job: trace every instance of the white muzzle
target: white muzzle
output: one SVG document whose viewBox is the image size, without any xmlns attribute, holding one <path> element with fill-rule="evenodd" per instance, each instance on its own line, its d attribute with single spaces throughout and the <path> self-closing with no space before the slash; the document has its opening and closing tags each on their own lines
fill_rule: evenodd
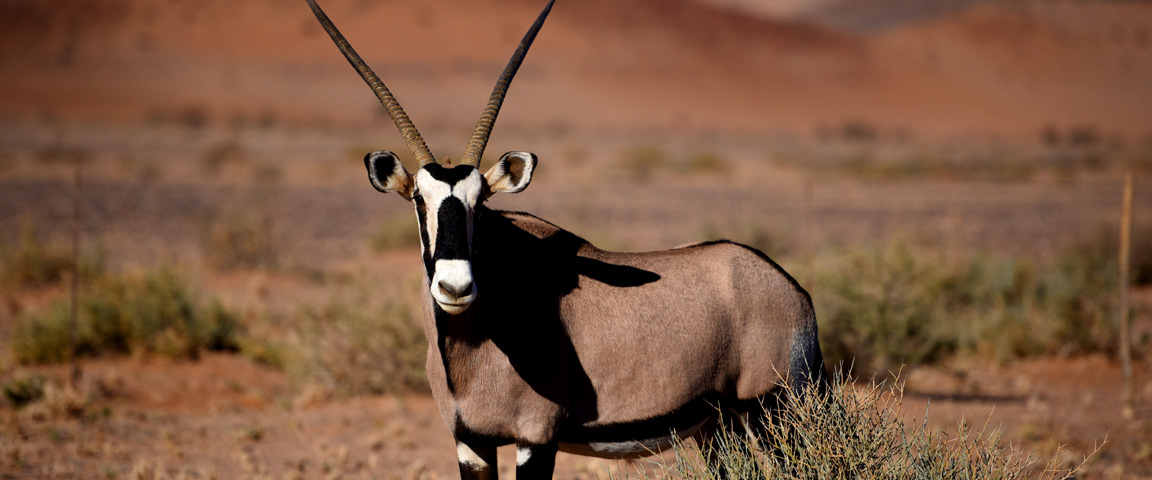
<svg viewBox="0 0 1152 480">
<path fill-rule="evenodd" d="M 466 260 L 437 260 L 435 264 L 435 272 L 430 285 L 431 295 L 438 305 L 447 313 L 455 315 L 465 311 L 476 298 L 476 287 L 473 281 L 470 262 Z"/>
</svg>

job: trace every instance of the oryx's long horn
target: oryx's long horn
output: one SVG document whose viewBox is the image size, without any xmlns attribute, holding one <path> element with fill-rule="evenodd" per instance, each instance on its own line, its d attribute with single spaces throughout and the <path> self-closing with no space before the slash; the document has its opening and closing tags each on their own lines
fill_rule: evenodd
<svg viewBox="0 0 1152 480">
<path fill-rule="evenodd" d="M 380 79 L 355 51 L 352 47 L 314 0 L 306 0 L 316 17 L 340 50 L 376 95 L 389 114 L 399 130 L 405 142 L 417 161 L 418 168 L 436 161 L 414 125 L 398 102 Z"/>
<path fill-rule="evenodd" d="M 480 162 L 493 126 L 509 86 L 530 47 L 551 9 L 555 0 L 550 0 L 548 4 L 539 15 L 535 22 L 523 38 L 497 82 L 485 109 L 470 140 L 460 164 L 478 166 Z"/>
</svg>

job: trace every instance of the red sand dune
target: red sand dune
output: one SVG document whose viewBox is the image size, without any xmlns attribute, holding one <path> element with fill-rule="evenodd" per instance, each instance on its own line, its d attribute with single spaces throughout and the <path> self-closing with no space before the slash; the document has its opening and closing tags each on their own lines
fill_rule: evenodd
<svg viewBox="0 0 1152 480">
<path fill-rule="evenodd" d="M 763 18 L 710 2 L 684 0 L 560 1 L 522 71 L 501 122 L 528 126 L 551 122 L 573 127 L 699 128 L 761 132 L 783 129 L 801 131 L 855 119 L 915 132 L 948 133 L 978 131 L 1033 134 L 1046 125 L 1092 125 L 1105 131 L 1144 136 L 1152 129 L 1152 6 L 1143 2 L 1020 1 L 979 3 L 958 12 L 903 24 L 875 34 L 837 31 L 796 20 Z M 336 52 L 302 2 L 244 1 L 69 0 L 0 3 L 0 115 L 9 119 L 49 117 L 136 122 L 189 114 L 220 122 L 267 118 L 283 122 L 364 123 L 380 113 L 368 92 Z M 332 0 L 324 3 L 330 14 L 421 124 L 468 128 L 509 53 L 540 7 L 541 1 L 356 2 Z"/>
</svg>

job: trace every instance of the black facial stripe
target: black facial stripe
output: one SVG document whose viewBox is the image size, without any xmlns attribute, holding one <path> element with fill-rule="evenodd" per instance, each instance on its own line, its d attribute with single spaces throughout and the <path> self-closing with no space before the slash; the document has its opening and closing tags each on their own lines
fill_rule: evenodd
<svg viewBox="0 0 1152 480">
<path fill-rule="evenodd" d="M 468 260 L 470 247 L 468 243 L 467 224 L 467 214 L 464 204 L 458 198 L 450 196 L 443 200 L 437 213 L 438 225 L 434 260 Z"/>
<path fill-rule="evenodd" d="M 416 209 L 418 221 L 418 227 L 421 241 L 423 248 L 423 260 L 428 277 L 430 280 L 433 273 L 433 269 L 430 245 L 430 241 L 427 230 L 427 210 L 426 205 L 422 196 L 416 195 L 413 199 L 416 205 Z"/>
<path fill-rule="evenodd" d="M 469 165 L 461 165 L 450 168 L 446 168 L 441 165 L 435 163 L 431 163 L 423 167 L 433 178 L 452 186 L 464 179 L 469 177 L 471 173 L 476 168 Z"/>
</svg>

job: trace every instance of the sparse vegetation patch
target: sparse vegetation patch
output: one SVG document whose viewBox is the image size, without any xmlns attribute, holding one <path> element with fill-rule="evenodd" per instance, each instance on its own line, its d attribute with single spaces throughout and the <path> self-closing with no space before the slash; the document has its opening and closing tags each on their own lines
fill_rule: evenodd
<svg viewBox="0 0 1152 480">
<path fill-rule="evenodd" d="M 809 287 L 816 305 L 825 356 L 832 361 L 855 362 L 858 368 L 881 372 L 903 363 L 920 365 L 935 362 L 957 353 L 979 354 L 1002 360 L 1051 354 L 1062 355 L 1112 351 L 1116 343 L 1114 304 L 1117 270 L 1115 257 L 1100 249 L 1087 247 L 1072 249 L 1055 260 L 1046 262 L 989 255 L 947 256 L 939 252 L 896 244 L 883 247 L 851 250 L 815 261 L 815 280 Z"/>
<path fill-rule="evenodd" d="M 287 366 L 297 379 L 304 383 L 316 384 L 325 392 L 341 396 L 427 390 L 424 368 L 427 344 L 417 308 L 402 295 L 379 290 L 378 286 L 365 278 L 336 289 L 328 301 L 320 306 L 306 305 L 301 307 L 287 346 L 289 350 Z"/>
<path fill-rule="evenodd" d="M 808 479 L 1018 479 L 1029 478 L 1058 479 L 1071 478 L 1084 464 L 1070 462 L 1070 456 L 1060 451 L 1041 465 L 1036 457 L 1002 441 L 1000 434 L 985 427 L 977 430 L 961 419 L 954 432 L 930 430 L 923 422 L 905 424 L 902 404 L 903 390 L 899 378 L 891 383 L 873 381 L 866 385 L 858 385 L 836 373 L 828 392 L 821 392 L 811 384 L 801 396 L 785 385 L 784 408 L 772 411 L 753 437 L 733 430 L 722 431 L 714 443 L 702 449 L 685 441 L 675 445 L 676 463 L 657 460 L 657 470 L 666 478 L 695 479 L 739 478 Z M 711 463 L 704 459 L 713 455 L 718 461 Z"/>
<path fill-rule="evenodd" d="M 206 256 L 213 267 L 223 271 L 239 269 L 275 268 L 279 265 L 280 255 L 270 217 L 256 213 L 234 213 L 221 215 L 212 221 L 203 234 L 203 243 Z"/>
<path fill-rule="evenodd" d="M 79 299 L 76 338 L 77 355 L 83 357 L 133 353 L 154 354 L 176 358 L 193 358 L 203 350 L 236 350 L 242 328 L 235 315 L 216 300 L 203 301 L 183 277 L 170 266 L 155 271 L 132 275 L 103 277 L 86 287 Z M 51 363 L 68 359 L 72 332 L 69 302 L 56 300 L 43 312 L 25 314 L 18 319 L 11 345 L 15 358 L 22 363 Z"/>
<path fill-rule="evenodd" d="M 19 287 L 39 287 L 59 282 L 67 276 L 73 268 L 70 249 L 55 247 L 44 242 L 34 225 L 26 221 L 22 227 L 21 238 L 18 245 L 12 246 L 0 241 L 0 285 Z M 79 260 L 79 269 L 83 277 L 91 278 L 100 274 L 104 268 L 104 251 L 98 247 L 84 250 Z"/>
</svg>

